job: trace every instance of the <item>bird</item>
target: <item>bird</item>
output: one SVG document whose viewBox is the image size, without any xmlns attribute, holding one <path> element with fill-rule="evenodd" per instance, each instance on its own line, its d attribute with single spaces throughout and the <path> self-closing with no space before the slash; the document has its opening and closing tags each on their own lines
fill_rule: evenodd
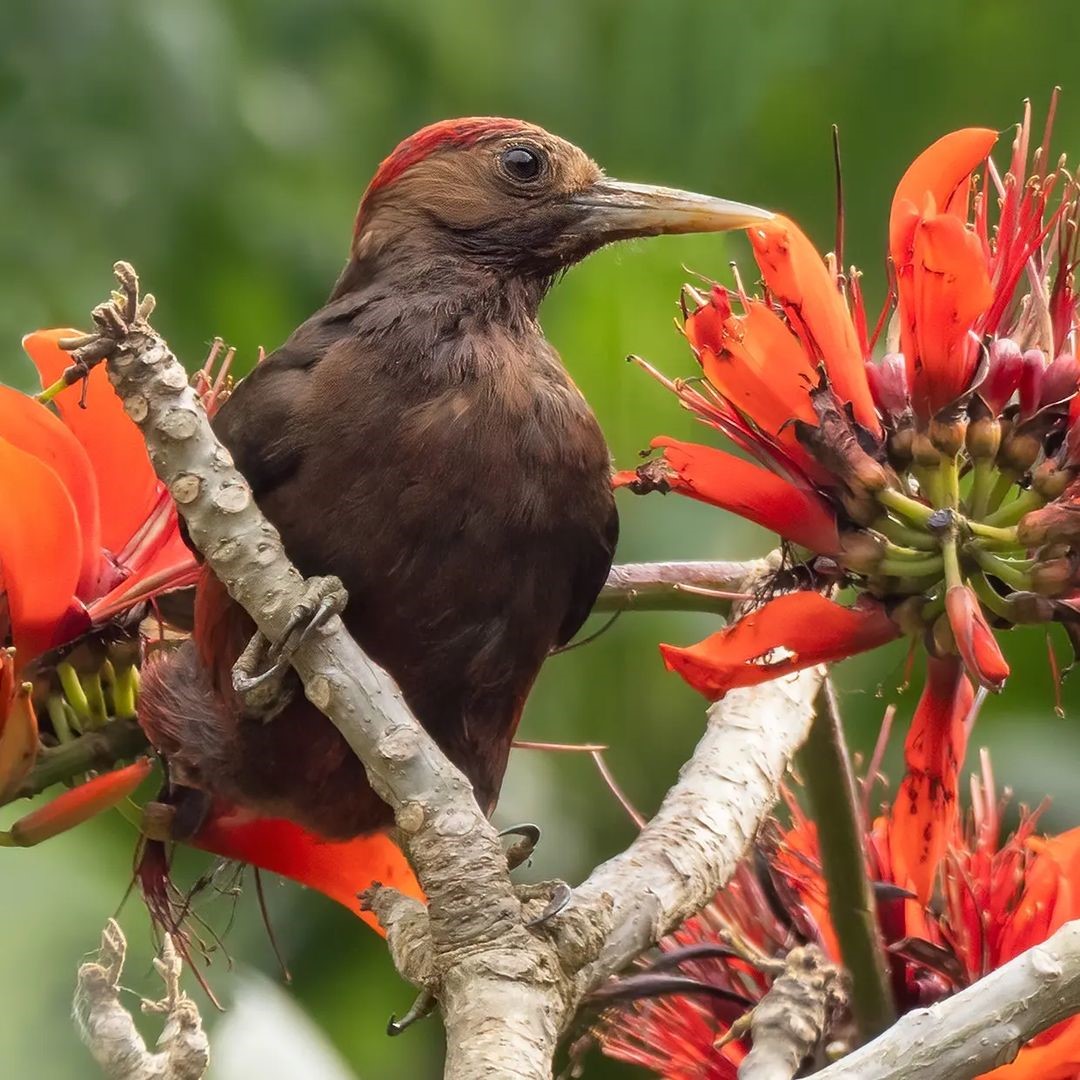
<svg viewBox="0 0 1080 1080">
<path fill-rule="evenodd" d="M 381 163 L 360 199 L 347 260 L 326 302 L 239 383 L 214 417 L 214 427 L 302 575 L 339 579 L 347 593 L 343 623 L 365 652 L 393 676 L 413 714 L 468 778 L 485 813 L 494 809 L 525 701 L 546 657 L 571 639 L 585 620 L 609 572 L 618 535 L 609 452 L 597 420 L 537 321 L 541 301 L 565 270 L 606 244 L 636 237 L 745 228 L 772 216 L 753 206 L 672 189 L 611 180 L 581 149 L 533 124 L 509 118 L 475 117 L 436 122 L 408 137 Z M 180 649 L 159 652 L 145 674 L 139 720 L 167 764 L 170 785 L 270 818 L 283 818 L 331 841 L 387 829 L 394 820 L 341 735 L 311 703 L 285 686 L 271 716 L 234 689 L 232 671 L 256 627 L 207 568 L 196 590 L 194 634 Z"/>
</svg>

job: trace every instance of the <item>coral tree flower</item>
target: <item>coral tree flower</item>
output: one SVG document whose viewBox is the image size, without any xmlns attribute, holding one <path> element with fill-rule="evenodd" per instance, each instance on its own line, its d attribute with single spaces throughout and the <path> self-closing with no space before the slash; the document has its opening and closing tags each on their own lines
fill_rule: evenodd
<svg viewBox="0 0 1080 1080">
<path fill-rule="evenodd" d="M 709 698 L 795 669 L 860 652 L 901 634 L 921 636 L 935 658 L 957 657 L 976 684 L 999 691 L 1009 673 L 994 632 L 1021 623 L 1057 621 L 1080 643 L 1080 412 L 1076 348 L 1080 325 L 1073 273 L 1080 253 L 1077 182 L 1049 164 L 1049 131 L 1032 155 L 1029 112 L 1017 131 L 1009 168 L 1001 177 L 989 157 L 997 133 L 973 127 L 945 135 L 917 158 L 898 184 L 889 219 L 889 250 L 895 277 L 895 309 L 869 334 L 857 273 L 841 274 L 835 257 L 822 258 L 794 222 L 779 216 L 748 232 L 765 288 L 761 297 L 715 285 L 706 295 L 687 287 L 684 332 L 702 369 L 700 380 L 665 382 L 687 408 L 733 441 L 751 460 L 663 436 L 653 441 L 659 457 L 615 479 L 636 492 L 675 491 L 729 510 L 781 534 L 814 587 L 779 597 L 694 647 L 662 646 L 665 662 Z M 854 606 L 829 599 L 837 586 L 853 586 L 859 595 Z M 872 355 L 886 322 L 884 357 Z"/>
<path fill-rule="evenodd" d="M 941 812 L 926 801 L 926 787 L 917 786 L 920 813 L 911 814 L 908 775 L 890 811 L 876 820 L 866 834 L 867 869 L 878 885 L 878 914 L 894 995 L 901 1012 L 931 1004 L 956 992 L 1044 940 L 1067 921 L 1080 916 L 1080 828 L 1050 838 L 1036 835 L 1037 814 L 1024 811 L 1013 835 L 1002 838 L 1000 806 L 986 759 L 982 778 L 973 778 L 973 809 L 965 822 L 953 816 L 947 838 L 927 863 L 926 886 L 918 895 L 908 864 L 911 837 L 927 814 Z M 792 825 L 762 842 L 762 858 L 745 862 L 711 905 L 659 944 L 663 970 L 680 973 L 698 985 L 693 995 L 646 997 L 608 1011 L 598 1031 L 601 1046 L 608 1055 L 643 1066 L 670 1080 L 734 1080 L 747 1047 L 740 1039 L 725 1041 L 732 1025 L 768 991 L 771 975 L 754 961 L 757 954 L 772 960 L 800 944 L 814 943 L 837 963 L 840 957 L 830 919 L 814 826 L 792 801 Z M 1015 1061 L 988 1074 L 998 1080 L 1070 1080 L 1080 1071 L 1080 1018 L 1057 1024 L 1021 1049 Z"/>
<path fill-rule="evenodd" d="M 34 763 L 38 748 L 38 726 L 31 686 L 22 676 L 36 674 L 35 663 L 45 652 L 66 646 L 160 592 L 193 582 L 196 565 L 180 534 L 173 503 L 153 472 L 141 437 L 114 394 L 101 367 L 91 372 L 84 388 L 70 386 L 56 398 L 56 409 L 6 386 L 0 386 L 0 601 L 0 643 L 7 645 L 0 682 L 0 798 L 13 798 Z M 49 330 L 28 335 L 23 343 L 45 386 L 55 382 L 71 362 L 57 342 L 75 331 Z M 66 724 L 49 734 L 62 740 L 69 732 Z"/>
<path fill-rule="evenodd" d="M 0 519 L 0 558 L 12 641 L 20 667 L 47 650 L 64 644 L 158 592 L 193 583 L 196 563 L 180 534 L 175 509 L 150 464 L 142 438 L 109 385 L 104 366 L 93 368 L 84 386 L 70 386 L 56 397 L 56 412 L 34 398 L 0 386 L 0 495 L 5 509 Z M 77 336 L 73 330 L 48 330 L 28 335 L 22 342 L 46 386 L 56 381 L 72 361 L 58 345 L 61 338 Z"/>
</svg>

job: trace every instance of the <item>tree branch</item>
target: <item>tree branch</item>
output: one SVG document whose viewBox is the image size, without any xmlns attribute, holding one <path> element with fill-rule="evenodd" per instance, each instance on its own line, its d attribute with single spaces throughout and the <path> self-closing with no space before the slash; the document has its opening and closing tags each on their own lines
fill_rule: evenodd
<svg viewBox="0 0 1080 1080">
<path fill-rule="evenodd" d="M 810 945 L 793 948 L 782 962 L 782 969 L 763 998 L 746 1016 L 753 1046 L 738 1068 L 738 1080 L 792 1080 L 804 1063 L 822 1044 L 836 1015 L 849 1001 L 846 985 L 846 976 L 841 968 L 829 962 L 817 946 Z"/>
<path fill-rule="evenodd" d="M 1080 920 L 1066 924 L 1046 941 L 1024 953 L 956 995 L 927 1008 L 908 1013 L 881 1036 L 813 1076 L 818 1080 L 969 1080 L 1013 1060 L 1023 1044 L 1041 1032 L 1080 1011 Z"/>
<path fill-rule="evenodd" d="M 196 1005 L 179 987 L 182 963 L 169 935 L 164 936 L 160 956 L 153 963 L 165 986 L 167 996 L 159 1002 L 142 1001 L 143 1011 L 163 1014 L 166 1018 L 155 1052 L 149 1052 L 130 1014 L 119 1001 L 120 980 L 126 956 L 126 940 L 117 922 L 110 918 L 104 930 L 97 959 L 79 966 L 73 1012 L 80 1036 L 109 1080 L 199 1080 L 204 1076 L 209 1060 L 209 1046 Z"/>
<path fill-rule="evenodd" d="M 768 564 L 766 559 L 746 561 L 686 562 L 625 564 L 613 566 L 594 607 L 594 612 L 661 610 L 714 611 L 726 610 L 730 603 L 743 598 L 745 581 L 757 576 Z"/>
<path fill-rule="evenodd" d="M 790 760 L 807 735 L 815 696 L 823 678 L 822 669 L 809 669 L 783 679 L 732 692 L 710 708 L 707 730 L 656 814 L 626 851 L 598 867 L 575 892 L 574 905 L 585 909 L 611 905 L 611 926 L 598 958 L 580 972 L 584 992 L 621 968 L 707 903 L 729 879 L 754 837 L 761 821 L 777 799 L 779 785 Z"/>
</svg>

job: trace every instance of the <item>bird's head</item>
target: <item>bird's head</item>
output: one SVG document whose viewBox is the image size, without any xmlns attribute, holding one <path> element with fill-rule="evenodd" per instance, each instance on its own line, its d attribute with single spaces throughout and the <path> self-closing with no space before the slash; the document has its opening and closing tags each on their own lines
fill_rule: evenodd
<svg viewBox="0 0 1080 1080">
<path fill-rule="evenodd" d="M 380 265 L 426 258 L 441 266 L 466 265 L 506 277 L 548 279 L 607 243 L 635 237 L 744 228 L 768 219 L 772 214 L 752 206 L 678 190 L 611 180 L 581 149 L 539 127 L 516 120 L 496 118 L 468 118 L 431 124 L 403 141 L 380 166 L 361 199 L 349 264 L 335 295 L 350 291 Z"/>
</svg>

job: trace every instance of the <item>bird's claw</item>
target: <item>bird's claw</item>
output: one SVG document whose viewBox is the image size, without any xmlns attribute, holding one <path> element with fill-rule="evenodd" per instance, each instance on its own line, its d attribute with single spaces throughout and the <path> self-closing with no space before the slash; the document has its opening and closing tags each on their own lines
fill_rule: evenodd
<svg viewBox="0 0 1080 1080">
<path fill-rule="evenodd" d="M 304 596 L 290 615 L 282 634 L 274 642 L 268 642 L 262 634 L 255 635 L 234 665 L 232 676 L 234 690 L 243 698 L 247 711 L 269 720 L 291 699 L 291 692 L 284 684 L 295 654 L 314 632 L 326 624 L 329 619 L 343 611 L 348 598 L 342 582 L 333 576 L 307 578 L 304 587 Z"/>
<path fill-rule="evenodd" d="M 334 576 L 308 578 L 305 583 L 305 595 L 290 615 L 288 622 L 277 640 L 269 644 L 266 655 L 276 666 L 283 662 L 288 666 L 297 650 L 333 616 L 342 614 L 348 599 L 348 595 L 340 579 Z"/>
<path fill-rule="evenodd" d="M 387 1024 L 386 1033 L 392 1037 L 400 1035 L 409 1027 L 430 1015 L 436 1005 L 436 998 L 430 990 L 423 990 L 400 1020 L 392 1014 Z"/>
<path fill-rule="evenodd" d="M 539 915 L 525 923 L 526 927 L 533 928 L 541 926 L 564 910 L 571 903 L 573 892 L 569 885 L 564 882 L 556 882 L 552 888 L 549 901 Z"/>
<path fill-rule="evenodd" d="M 530 823 L 522 823 L 500 830 L 499 837 L 514 836 L 520 838 L 506 850 L 508 870 L 513 871 L 528 861 L 534 852 L 541 837 L 541 831 L 538 825 Z"/>
</svg>

